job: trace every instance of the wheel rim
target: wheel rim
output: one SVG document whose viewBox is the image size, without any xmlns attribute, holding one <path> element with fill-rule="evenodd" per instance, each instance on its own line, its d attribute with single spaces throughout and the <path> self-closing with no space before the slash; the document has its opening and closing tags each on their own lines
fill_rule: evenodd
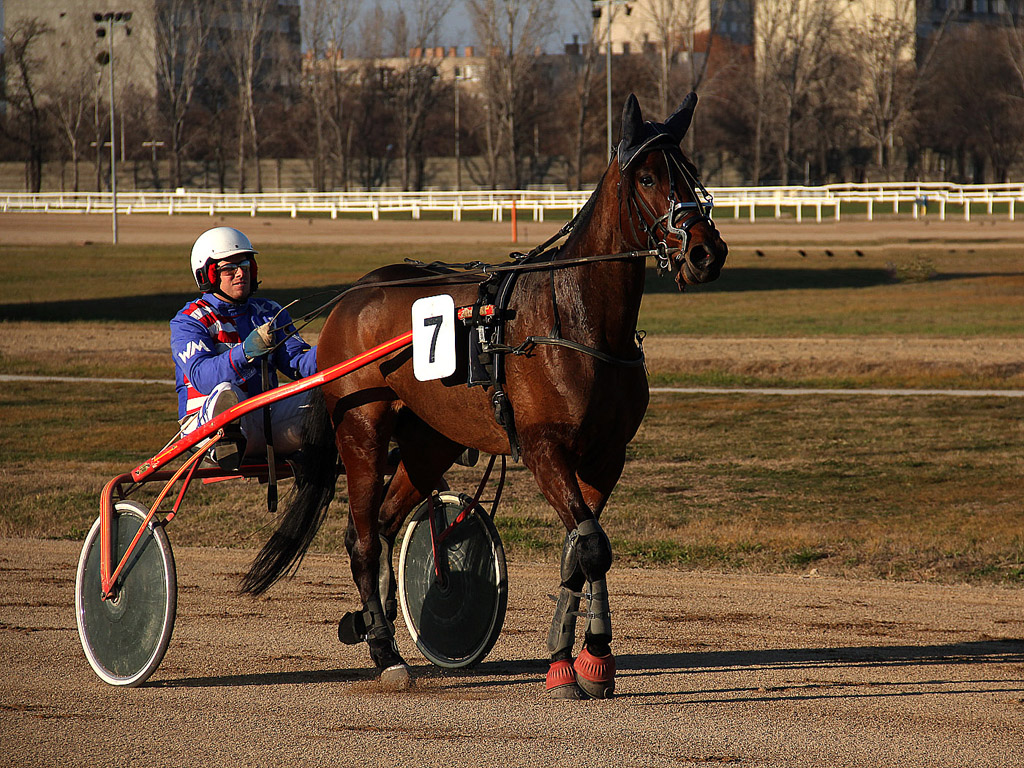
<svg viewBox="0 0 1024 768">
<path fill-rule="evenodd" d="M 168 645 L 176 611 L 176 576 L 170 547 L 162 528 L 152 525 L 144 532 L 118 580 L 116 596 L 111 599 L 101 600 L 100 549 L 100 524 L 97 520 L 85 542 L 80 560 L 76 588 L 76 610 L 79 632 L 87 658 L 98 675 L 109 684 L 133 686 L 142 683 L 158 666 Z M 123 501 L 116 504 L 112 522 L 114 531 L 114 559 L 118 562 L 144 521 L 147 510 L 135 502 Z"/>
<path fill-rule="evenodd" d="M 478 507 L 458 526 L 444 543 L 444 553 L 448 564 L 447 577 L 441 584 L 435 576 L 427 507 L 425 502 L 415 513 L 405 536 L 400 559 L 399 587 L 403 611 L 410 633 L 419 649 L 430 661 L 439 666 L 453 668 L 469 666 L 481 660 L 490 650 L 501 631 L 507 603 L 507 577 L 503 550 L 496 530 L 487 515 Z M 441 496 L 445 520 L 451 522 L 466 504 L 472 502 L 468 497 L 445 494 Z"/>
</svg>

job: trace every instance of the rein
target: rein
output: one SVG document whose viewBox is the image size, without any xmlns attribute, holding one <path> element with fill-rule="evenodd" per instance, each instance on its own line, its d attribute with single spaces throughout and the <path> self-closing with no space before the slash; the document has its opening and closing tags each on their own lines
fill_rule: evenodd
<svg viewBox="0 0 1024 768">
<path fill-rule="evenodd" d="M 297 333 L 318 317 L 329 310 L 350 293 L 360 289 L 386 287 L 404 287 L 436 283 L 442 284 L 474 282 L 476 278 L 509 272 L 524 272 L 547 271 L 589 263 L 637 258 L 648 258 L 660 256 L 661 252 L 658 248 L 588 256 L 555 261 L 531 262 L 520 261 L 512 264 L 490 265 L 479 262 L 456 264 L 435 263 L 430 265 L 412 260 L 406 260 L 410 264 L 427 267 L 432 266 L 463 269 L 460 274 L 440 273 L 421 277 L 357 284 L 337 293 L 327 302 L 293 320 L 295 330 L 286 334 L 280 343 L 275 344 L 272 350 L 283 344 L 286 339 Z M 544 252 L 536 249 L 520 259 L 539 255 Z M 548 243 L 558 239 L 565 233 L 561 233 Z"/>
<path fill-rule="evenodd" d="M 419 266 L 462 270 L 455 275 L 446 272 L 414 278 L 356 284 L 338 293 L 325 303 L 300 317 L 293 323 L 295 330 L 286 334 L 274 349 L 331 308 L 353 291 L 370 288 L 459 283 L 485 280 L 501 273 L 547 271 L 551 272 L 551 286 L 555 323 L 549 336 L 531 336 L 515 347 L 496 345 L 492 351 L 517 355 L 527 355 L 539 345 L 559 346 L 589 355 L 609 364 L 627 367 L 639 367 L 645 364 L 642 332 L 635 333 L 639 356 L 634 359 L 617 358 L 600 350 L 562 337 L 554 281 L 554 270 L 591 263 L 638 258 L 656 258 L 659 272 L 670 268 L 673 259 L 681 259 L 689 244 L 691 228 L 700 221 L 711 223 L 710 212 L 713 206 L 713 198 L 696 176 L 688 172 L 682 159 L 667 150 L 662 150 L 669 176 L 669 210 L 660 217 L 637 193 L 634 184 L 627 202 L 628 209 L 635 212 L 648 244 L 649 249 L 576 257 L 570 259 L 537 261 L 551 250 L 554 243 L 571 233 L 577 224 L 595 204 L 596 196 L 592 196 L 573 218 L 551 237 L 528 253 L 512 253 L 515 264 L 489 265 L 484 262 L 427 264 L 409 259 L 405 262 Z M 686 203 L 676 200 L 674 191 L 677 172 L 690 191 L 694 202 Z M 666 239 L 673 234 L 681 238 L 683 245 L 671 256 Z M 641 241 L 632 214 L 628 219 L 635 243 Z M 656 234 L 659 229 L 664 230 L 666 237 L 660 240 Z"/>
</svg>

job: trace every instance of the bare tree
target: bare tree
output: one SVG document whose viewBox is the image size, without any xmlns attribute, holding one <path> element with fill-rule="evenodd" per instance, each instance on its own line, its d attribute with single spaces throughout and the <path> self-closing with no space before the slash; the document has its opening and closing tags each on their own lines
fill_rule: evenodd
<svg viewBox="0 0 1024 768">
<path fill-rule="evenodd" d="M 212 19 L 208 11 L 208 5 L 200 0 L 168 0 L 157 4 L 156 30 L 154 36 L 154 70 L 158 83 L 159 98 L 169 129 L 172 187 L 180 187 L 183 182 L 182 162 L 187 143 L 186 132 L 188 114 L 204 63 L 207 42 Z"/>
<path fill-rule="evenodd" d="M 948 35 L 944 43 L 944 51 L 922 90 L 919 109 L 923 142 L 949 160 L 944 177 L 966 183 L 984 183 L 990 171 L 997 181 L 1006 181 L 1012 167 L 1024 158 L 1024 137 L 1018 129 L 1024 119 L 1024 102 L 1016 89 L 1014 64 L 1007 55 L 1002 39 L 1004 31 L 977 25 L 958 29 Z"/>
<path fill-rule="evenodd" d="M 491 185 L 497 185 L 497 156 L 502 152 L 506 158 L 512 186 L 518 189 L 522 184 L 522 170 L 520 166 L 524 140 L 519 123 L 524 103 L 529 97 L 528 88 L 533 79 L 541 48 L 552 26 L 553 12 L 551 4 L 543 0 L 466 0 L 477 36 L 489 57 L 486 96 L 487 115 L 487 145 L 494 161 L 491 165 Z"/>
<path fill-rule="evenodd" d="M 265 21 L 274 0 L 221 0 L 219 16 L 223 23 L 221 44 L 235 85 L 238 128 L 237 142 L 238 186 L 240 192 L 244 192 L 246 187 L 246 177 L 247 143 L 255 159 L 256 191 L 262 191 L 262 181 L 260 171 L 260 149 L 255 98 L 256 81 L 267 50 L 265 27 Z"/>
<path fill-rule="evenodd" d="M 95 95 L 96 82 L 95 63 L 85 48 L 66 48 L 58 69 L 50 72 L 44 87 L 49 96 L 47 107 L 63 146 L 72 165 L 72 189 L 77 192 L 80 188 L 80 165 L 83 155 L 83 145 L 87 145 L 85 130 L 90 124 L 90 113 Z"/>
<path fill-rule="evenodd" d="M 435 64 L 423 58 L 409 58 L 405 67 L 396 72 L 396 96 L 395 101 L 398 150 L 401 161 L 401 183 L 404 190 L 422 187 L 421 173 L 416 173 L 417 179 L 413 182 L 413 166 L 421 171 L 423 163 L 422 151 L 428 115 L 438 106 L 445 91 Z M 455 0 L 416 0 L 411 7 L 413 17 L 411 27 L 404 13 L 399 11 L 395 22 L 391 27 L 395 34 L 394 47 L 402 54 L 411 47 L 422 52 L 432 40 Z M 409 36 L 404 40 L 400 38 L 401 33 Z"/>
<path fill-rule="evenodd" d="M 43 162 L 49 135 L 49 128 L 41 75 L 43 47 L 53 29 L 37 18 L 25 18 L 14 23 L 4 37 L 6 78 L 0 78 L 0 85 L 3 89 L 1 102 L 6 102 L 8 109 L 0 118 L 0 130 L 13 141 L 24 146 L 27 150 L 26 169 L 26 187 L 29 192 L 37 193 L 41 191 Z"/>
<path fill-rule="evenodd" d="M 832 3 L 815 0 L 778 0 L 770 3 L 758 2 L 755 7 L 756 73 L 756 87 L 761 103 L 757 105 L 759 144 L 765 127 L 770 133 L 778 160 L 781 183 L 789 184 L 792 170 L 796 167 L 793 151 L 799 119 L 813 109 L 815 100 L 828 85 L 824 74 L 836 52 L 835 43 L 839 36 L 842 8 Z"/>
<path fill-rule="evenodd" d="M 303 37 L 307 47 L 305 81 L 307 98 L 311 106 L 314 139 L 313 182 L 317 191 L 327 191 L 327 158 L 331 155 L 330 146 L 335 146 L 335 153 L 343 152 L 344 144 L 340 141 L 339 130 L 344 113 L 344 101 L 342 83 L 344 79 L 340 65 L 342 61 L 346 39 L 356 18 L 355 0 L 308 0 L 303 17 Z"/>
<path fill-rule="evenodd" d="M 662 116 L 666 117 L 675 107 L 679 92 L 697 91 L 706 75 L 712 42 L 726 5 L 723 1 L 716 4 L 713 14 L 708 0 L 647 0 L 637 6 L 634 12 L 639 13 L 647 29 L 654 31 L 654 37 L 638 41 L 646 55 L 652 59 L 657 87 L 657 102 Z M 686 66 L 678 67 L 684 60 Z"/>
<path fill-rule="evenodd" d="M 581 188 L 589 127 L 588 123 L 591 116 L 595 89 L 598 83 L 598 46 L 594 37 L 595 26 L 592 21 L 590 0 L 576 0 L 573 4 L 574 18 L 578 30 L 571 48 L 567 53 L 564 75 L 566 86 L 563 90 L 569 95 L 566 112 L 572 114 L 573 120 L 563 132 L 566 143 L 568 186 L 574 189 Z"/>
<path fill-rule="evenodd" d="M 1007 3 L 1008 10 L 1002 14 L 1002 19 L 1005 30 L 1004 40 L 1008 57 L 1017 80 L 1017 87 L 1018 95 L 1024 97 L 1024 8 L 1018 0 L 1015 7 Z"/>
<path fill-rule="evenodd" d="M 865 23 L 854 26 L 846 36 L 852 42 L 851 49 L 861 64 L 862 88 L 866 95 L 865 108 L 865 129 L 875 146 L 876 161 L 889 180 L 893 178 L 893 150 L 906 136 L 913 120 L 915 99 L 923 81 L 929 76 L 949 22 L 955 12 L 956 4 L 950 4 L 940 22 L 927 38 L 918 38 L 916 30 L 917 4 L 915 0 L 885 0 L 874 7 L 876 11 L 865 19 Z"/>
</svg>

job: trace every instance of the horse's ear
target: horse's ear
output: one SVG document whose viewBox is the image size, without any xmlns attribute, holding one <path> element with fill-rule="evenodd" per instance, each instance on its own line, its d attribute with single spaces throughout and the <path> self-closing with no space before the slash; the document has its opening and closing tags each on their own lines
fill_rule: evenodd
<svg viewBox="0 0 1024 768">
<path fill-rule="evenodd" d="M 697 96 L 695 92 L 690 92 L 684 99 L 682 103 L 677 109 L 666 121 L 665 125 L 677 141 L 681 142 L 689 128 L 697 101 Z"/>
<path fill-rule="evenodd" d="M 622 118 L 621 135 L 622 146 L 629 147 L 633 145 L 639 134 L 642 124 L 642 116 L 640 107 L 636 96 L 631 92 L 626 100 L 623 110 Z"/>
</svg>

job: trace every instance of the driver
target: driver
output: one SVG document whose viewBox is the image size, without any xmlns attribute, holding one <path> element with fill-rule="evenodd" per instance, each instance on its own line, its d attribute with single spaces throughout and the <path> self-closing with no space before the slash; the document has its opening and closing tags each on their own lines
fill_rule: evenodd
<svg viewBox="0 0 1024 768">
<path fill-rule="evenodd" d="M 252 296 L 258 287 L 256 253 L 246 235 L 234 228 L 222 226 L 205 231 L 195 242 L 191 252 L 191 272 L 202 295 L 185 305 L 170 322 L 172 355 L 174 360 L 181 432 L 184 436 L 242 400 L 264 391 L 260 367 L 264 357 L 269 364 L 269 387 L 276 387 L 278 371 L 295 380 L 316 373 L 316 351 L 296 333 L 288 312 L 272 300 Z M 263 411 L 259 408 L 226 427 L 226 435 L 213 449 L 213 458 L 223 469 L 236 469 L 244 456 L 255 455 L 266 448 Z M 270 405 L 273 445 L 282 456 L 295 452 L 300 446 L 301 409 L 307 397 L 304 392 Z"/>
</svg>

